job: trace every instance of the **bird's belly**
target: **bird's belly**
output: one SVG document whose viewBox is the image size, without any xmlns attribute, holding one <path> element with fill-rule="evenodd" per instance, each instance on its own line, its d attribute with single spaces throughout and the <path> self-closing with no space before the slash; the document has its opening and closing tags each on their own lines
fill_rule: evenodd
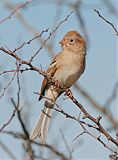
<svg viewBox="0 0 118 160">
<path fill-rule="evenodd" d="M 82 73 L 81 68 L 82 67 L 72 66 L 73 65 L 69 66 L 67 65 L 66 67 L 62 69 L 60 67 L 60 72 L 58 69 L 58 71 L 55 75 L 56 79 L 62 84 L 66 87 L 69 87 L 75 83 Z"/>
<path fill-rule="evenodd" d="M 63 79 L 62 77 L 62 82 L 65 87 L 69 87 L 76 82 L 76 81 L 79 77 L 79 72 L 78 71 L 74 71 L 68 70 L 70 71 L 66 71 L 64 74 Z"/>
</svg>

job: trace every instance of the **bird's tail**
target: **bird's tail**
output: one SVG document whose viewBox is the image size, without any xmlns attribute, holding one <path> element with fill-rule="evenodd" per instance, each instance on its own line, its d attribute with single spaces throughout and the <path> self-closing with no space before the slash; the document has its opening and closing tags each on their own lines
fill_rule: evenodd
<svg viewBox="0 0 118 160">
<path fill-rule="evenodd" d="M 54 103 L 51 102 L 53 101 L 47 100 L 46 100 L 44 105 L 44 109 L 42 110 L 41 114 L 38 119 L 33 130 L 31 134 L 30 139 L 33 140 L 36 138 L 39 138 L 40 142 L 44 144 L 46 141 L 47 136 L 49 127 L 50 126 L 50 122 L 53 108 L 54 107 Z M 53 100 L 56 100 L 55 97 L 49 96 L 53 98 Z"/>
</svg>

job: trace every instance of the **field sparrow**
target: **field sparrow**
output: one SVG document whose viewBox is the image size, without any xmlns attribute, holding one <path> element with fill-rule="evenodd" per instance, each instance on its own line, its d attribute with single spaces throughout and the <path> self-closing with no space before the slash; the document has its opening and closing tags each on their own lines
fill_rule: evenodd
<svg viewBox="0 0 118 160">
<path fill-rule="evenodd" d="M 47 75 L 49 75 L 59 82 L 61 84 L 66 88 L 70 87 L 74 84 L 84 71 L 85 67 L 86 46 L 85 40 L 83 38 L 78 32 L 74 31 L 69 31 L 71 32 L 66 33 L 62 40 L 61 39 L 60 43 L 62 47 L 62 51 L 57 55 L 55 57 L 53 61 L 47 71 Z M 31 140 L 34 140 L 35 138 L 39 138 L 41 143 L 45 143 L 46 141 L 48 130 L 50 123 L 52 112 L 54 105 L 54 103 L 59 96 L 60 96 L 62 92 L 61 89 L 57 88 L 49 83 L 48 82 L 46 78 L 44 78 L 41 89 L 41 92 L 40 92 L 42 96 L 39 97 L 39 100 L 41 100 L 43 95 L 44 96 L 47 97 L 44 104 L 44 108 L 41 113 L 41 114 L 38 119 L 33 130 L 31 134 Z"/>
</svg>

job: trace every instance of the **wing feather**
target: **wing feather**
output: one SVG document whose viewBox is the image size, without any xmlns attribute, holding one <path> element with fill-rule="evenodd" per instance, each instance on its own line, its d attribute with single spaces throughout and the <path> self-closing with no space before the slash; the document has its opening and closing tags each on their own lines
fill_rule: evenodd
<svg viewBox="0 0 118 160">
<path fill-rule="evenodd" d="M 59 54 L 57 55 L 56 55 L 51 64 L 50 65 L 50 66 L 47 71 L 46 74 L 52 77 L 53 77 L 58 67 L 57 64 L 57 59 L 60 54 Z M 44 78 L 42 84 L 40 94 L 39 101 L 43 98 L 41 97 L 45 95 L 45 91 L 48 87 L 49 86 L 48 81 L 46 78 Z"/>
</svg>

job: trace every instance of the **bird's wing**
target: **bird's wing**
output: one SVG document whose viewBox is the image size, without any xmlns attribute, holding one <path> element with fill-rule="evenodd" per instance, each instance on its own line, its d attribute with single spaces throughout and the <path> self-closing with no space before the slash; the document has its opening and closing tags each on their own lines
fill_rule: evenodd
<svg viewBox="0 0 118 160">
<path fill-rule="evenodd" d="M 59 53 L 59 54 L 55 56 L 47 71 L 46 74 L 52 77 L 53 77 L 55 73 L 58 68 L 57 64 L 57 60 L 61 53 Z M 45 91 L 48 86 L 48 81 L 45 77 L 42 83 L 40 94 L 39 101 L 43 98 L 41 97 L 45 95 Z"/>
</svg>

